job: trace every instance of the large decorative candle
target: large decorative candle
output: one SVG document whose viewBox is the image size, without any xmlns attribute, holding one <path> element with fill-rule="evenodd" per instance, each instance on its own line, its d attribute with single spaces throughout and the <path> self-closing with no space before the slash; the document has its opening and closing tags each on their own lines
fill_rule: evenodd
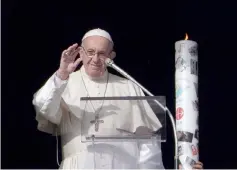
<svg viewBox="0 0 237 170">
<path fill-rule="evenodd" d="M 198 118 L 199 112 L 198 101 L 199 103 L 198 96 L 198 44 L 194 41 L 188 40 L 188 35 L 186 34 L 185 40 L 177 41 L 175 44 L 175 84 L 176 96 L 175 94 L 176 100 L 176 126 L 178 141 L 178 169 L 191 169 L 193 164 L 199 160 L 199 151 L 198 147 L 199 137 L 198 131 L 199 133 Z"/>
</svg>

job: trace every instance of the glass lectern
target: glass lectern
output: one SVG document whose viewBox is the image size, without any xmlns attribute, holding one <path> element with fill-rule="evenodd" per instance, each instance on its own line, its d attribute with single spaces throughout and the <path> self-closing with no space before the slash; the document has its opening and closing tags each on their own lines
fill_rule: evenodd
<svg viewBox="0 0 237 170">
<path fill-rule="evenodd" d="M 115 169 L 122 168 L 136 168 L 144 166 L 146 168 L 152 167 L 155 168 L 153 164 L 157 160 L 150 161 L 152 157 L 157 158 L 153 155 L 160 154 L 160 143 L 166 141 L 166 114 L 164 108 L 166 104 L 165 97 L 163 96 L 140 96 L 136 97 L 131 96 L 127 97 L 82 97 L 80 103 L 80 109 L 82 110 L 81 125 L 81 142 L 86 143 L 88 147 L 88 151 L 94 155 L 94 169 L 106 168 L 113 169 L 113 167 L 106 167 L 106 165 L 113 165 Z M 144 150 L 149 151 L 145 153 Z"/>
</svg>

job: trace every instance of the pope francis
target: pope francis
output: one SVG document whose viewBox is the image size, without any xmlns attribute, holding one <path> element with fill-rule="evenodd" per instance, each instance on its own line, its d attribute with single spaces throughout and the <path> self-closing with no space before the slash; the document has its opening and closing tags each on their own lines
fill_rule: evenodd
<svg viewBox="0 0 237 170">
<path fill-rule="evenodd" d="M 63 159 L 60 165 L 60 169 L 156 169 L 164 169 L 162 159 L 160 144 L 149 143 L 143 142 L 137 143 L 125 141 L 115 142 L 106 142 L 90 143 L 82 142 L 83 131 L 94 133 L 121 134 L 127 132 L 133 134 L 146 134 L 158 130 L 162 125 L 154 113 L 147 106 L 131 105 L 114 101 L 113 103 L 107 101 L 85 102 L 82 110 L 82 97 L 101 97 L 124 96 L 144 96 L 142 90 L 130 81 L 124 78 L 109 73 L 106 67 L 105 60 L 108 57 L 113 59 L 115 55 L 113 48 L 114 43 L 109 33 L 101 29 L 94 29 L 87 32 L 82 39 L 81 45 L 75 44 L 62 52 L 59 68 L 34 95 L 33 102 L 36 112 L 36 118 L 39 130 L 54 135 L 60 135 L 61 138 Z M 110 112 L 108 105 L 112 105 L 117 108 L 117 112 Z M 77 72 L 75 68 L 82 62 L 82 66 Z M 146 111 L 141 108 L 144 107 Z M 118 112 L 121 110 L 125 112 Z"/>
</svg>

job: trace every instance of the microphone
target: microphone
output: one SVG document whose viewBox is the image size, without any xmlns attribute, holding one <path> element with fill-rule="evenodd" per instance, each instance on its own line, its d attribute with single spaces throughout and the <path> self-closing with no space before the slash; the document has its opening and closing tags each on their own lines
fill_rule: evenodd
<svg viewBox="0 0 237 170">
<path fill-rule="evenodd" d="M 165 112 L 167 111 L 169 118 L 170 118 L 173 130 L 174 139 L 175 151 L 175 157 L 174 159 L 175 169 L 178 169 L 178 141 L 176 131 L 176 127 L 175 123 L 174 118 L 172 115 L 172 114 L 166 106 L 164 107 L 159 101 L 155 100 L 155 101 Z M 139 83 L 127 73 L 118 66 L 116 65 L 112 59 L 108 58 L 105 60 L 105 64 L 109 67 L 113 68 L 114 69 L 124 76 L 128 79 L 130 80 L 138 86 L 145 92 L 150 96 L 154 96 L 154 95 Z"/>
</svg>

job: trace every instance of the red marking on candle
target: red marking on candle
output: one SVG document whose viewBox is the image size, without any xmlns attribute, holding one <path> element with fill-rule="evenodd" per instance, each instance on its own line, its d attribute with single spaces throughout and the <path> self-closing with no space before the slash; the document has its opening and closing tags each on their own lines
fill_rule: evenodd
<svg viewBox="0 0 237 170">
<path fill-rule="evenodd" d="M 198 151 L 197 149 L 193 144 L 191 147 L 192 149 L 192 153 L 193 155 L 197 155 Z"/>
<path fill-rule="evenodd" d="M 183 117 L 184 113 L 184 112 L 183 108 L 179 107 L 176 109 L 176 119 L 179 120 Z"/>
</svg>

